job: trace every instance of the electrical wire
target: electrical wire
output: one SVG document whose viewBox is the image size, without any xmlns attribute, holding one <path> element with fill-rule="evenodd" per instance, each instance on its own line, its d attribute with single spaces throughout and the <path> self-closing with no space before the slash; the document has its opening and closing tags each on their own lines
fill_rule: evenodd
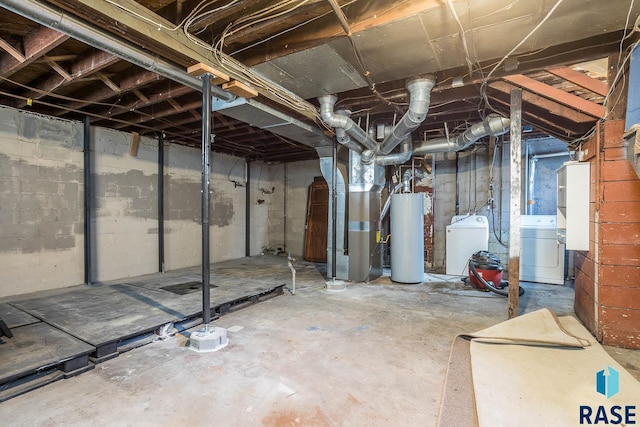
<svg viewBox="0 0 640 427">
<path fill-rule="evenodd" d="M 447 0 L 447 4 L 454 19 L 458 25 L 460 32 L 460 36 L 462 41 L 465 58 L 468 68 L 469 76 L 473 75 L 473 63 L 470 56 L 469 49 L 467 44 L 466 35 L 464 28 L 453 5 L 452 0 Z"/>
<path fill-rule="evenodd" d="M 488 74 L 483 78 L 481 86 L 481 94 L 487 106 L 493 111 L 498 112 L 491 105 L 488 98 L 486 89 L 489 80 L 498 68 L 540 28 L 553 14 L 557 8 L 561 5 L 564 0 L 558 0 L 537 25 L 518 43 L 501 59 L 496 63 Z"/>
<path fill-rule="evenodd" d="M 47 107 L 59 109 L 92 117 L 133 126 L 153 132 L 157 131 L 157 127 L 152 127 L 139 124 L 134 124 L 128 121 L 111 118 L 106 116 L 61 105 L 54 104 L 39 100 L 33 100 L 33 102 Z M 17 99 L 26 100 L 27 98 L 23 96 L 14 94 L 0 90 L 0 95 Z M 176 132 L 162 131 L 168 134 L 179 138 L 196 141 L 196 138 L 194 138 L 175 133 Z M 185 128 L 182 130 L 190 130 Z M 198 143 L 201 140 L 197 139 Z M 167 123 L 171 123 L 169 120 Z"/>
</svg>

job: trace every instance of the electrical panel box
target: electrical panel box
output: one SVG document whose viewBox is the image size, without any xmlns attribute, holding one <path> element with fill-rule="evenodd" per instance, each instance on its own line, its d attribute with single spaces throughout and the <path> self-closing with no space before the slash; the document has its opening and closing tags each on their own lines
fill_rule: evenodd
<svg viewBox="0 0 640 427">
<path fill-rule="evenodd" d="M 588 251 L 590 238 L 589 229 L 590 164 L 588 162 L 568 161 L 557 170 L 557 235 L 560 242 L 565 244 L 567 250 L 573 250 Z"/>
</svg>

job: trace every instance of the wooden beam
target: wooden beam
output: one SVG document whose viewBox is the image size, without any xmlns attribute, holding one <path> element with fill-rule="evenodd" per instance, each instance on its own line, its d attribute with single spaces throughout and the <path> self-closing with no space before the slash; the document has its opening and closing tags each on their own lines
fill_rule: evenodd
<svg viewBox="0 0 640 427">
<path fill-rule="evenodd" d="M 70 75 L 73 80 L 66 80 L 62 75 L 53 75 L 45 80 L 36 84 L 35 81 L 31 86 L 36 89 L 23 94 L 24 98 L 40 99 L 57 90 L 75 81 L 86 78 L 105 68 L 121 60 L 110 54 L 103 52 L 97 52 L 82 57 L 70 66 Z M 17 108 L 22 108 L 27 104 L 21 100 L 15 104 Z M 46 57 L 41 60 L 45 61 L 50 58 L 57 61 L 59 57 Z"/>
<path fill-rule="evenodd" d="M 229 81 L 230 79 L 229 75 L 207 64 L 201 63 L 197 63 L 187 68 L 187 73 L 195 76 L 199 76 L 206 73 L 212 74 L 215 77 L 212 77 L 211 82 L 212 84 L 217 85 Z"/>
<path fill-rule="evenodd" d="M 236 80 L 231 81 L 223 84 L 222 89 L 241 97 L 248 98 L 252 98 L 258 96 L 258 91 L 245 84 L 241 82 Z"/>
<path fill-rule="evenodd" d="M 525 90 L 522 94 L 523 100 L 526 103 L 538 106 L 548 111 L 550 118 L 556 117 L 563 118 L 576 123 L 583 123 L 587 122 L 593 124 L 595 120 L 592 116 L 587 115 L 557 102 L 556 101 Z M 506 95 L 510 94 L 510 91 L 518 87 L 503 81 L 496 81 L 489 84 L 489 87 Z"/>
<path fill-rule="evenodd" d="M 102 115 L 108 115 L 112 118 L 118 116 L 140 110 L 143 108 L 163 102 L 170 98 L 177 98 L 184 95 L 195 92 L 195 90 L 189 87 L 183 86 L 176 86 L 171 84 L 163 87 L 154 86 L 154 94 L 148 97 L 143 94 L 140 90 L 136 89 L 130 91 L 140 99 L 140 102 L 138 100 L 114 107 L 110 107 L 100 111 Z"/>
<path fill-rule="evenodd" d="M 120 83 L 120 93 L 128 92 L 152 82 L 158 81 L 160 77 L 157 74 L 150 71 L 140 71 L 140 72 L 129 74 Z M 114 96 L 114 92 L 109 88 L 105 88 L 102 90 L 97 90 L 86 96 L 85 96 L 83 101 L 75 102 L 69 105 L 70 108 L 77 109 L 94 102 L 100 102 Z"/>
<path fill-rule="evenodd" d="M 529 124 L 538 130 L 549 135 L 564 141 L 572 139 L 579 136 L 575 131 L 561 127 L 556 124 L 545 120 L 539 116 L 535 115 L 536 116 L 531 115 L 527 110 L 523 114 L 523 122 Z M 505 115 L 510 115 L 510 103 L 509 99 L 505 100 L 495 97 L 490 97 L 493 108 Z"/>
<path fill-rule="evenodd" d="M 150 113 L 146 113 L 140 110 L 133 113 L 138 117 L 127 118 L 128 125 L 135 124 L 140 124 L 173 116 L 191 109 L 201 108 L 201 101 L 194 101 L 181 105 L 172 99 L 167 99 L 171 106 L 170 108 L 164 108 L 160 110 L 155 110 Z M 121 129 L 127 126 L 115 125 L 112 128 Z"/>
<path fill-rule="evenodd" d="M 55 61 L 47 58 L 45 58 L 47 64 L 62 77 L 65 81 L 69 81 L 73 80 L 73 77 L 65 70 Z"/>
<path fill-rule="evenodd" d="M 521 161 L 522 157 L 521 142 L 522 116 L 522 89 L 513 89 L 511 93 L 510 138 L 510 211 L 509 238 L 509 276 L 508 299 L 508 318 L 513 318 L 519 316 L 519 283 L 520 261 L 520 233 L 521 197 Z"/>
<path fill-rule="evenodd" d="M 581 111 L 595 118 L 603 118 L 605 114 L 605 109 L 603 106 L 568 93 L 546 84 L 535 80 L 523 75 L 512 75 L 503 77 L 504 80 L 535 93 L 558 102 L 576 110 Z"/>
<path fill-rule="evenodd" d="M 184 107 L 179 104 L 175 99 L 171 98 L 170 97 L 167 101 L 176 111 L 180 112 L 184 111 Z"/>
<path fill-rule="evenodd" d="M 129 155 L 133 157 L 137 157 L 140 139 L 140 134 L 137 132 L 132 132 L 131 137 Z"/>
<path fill-rule="evenodd" d="M 547 69 L 548 72 L 562 78 L 599 95 L 606 96 L 609 90 L 609 85 L 597 79 L 591 77 L 585 74 L 567 67 L 561 67 L 559 68 L 555 68 Z"/>
<path fill-rule="evenodd" d="M 133 92 L 132 93 L 136 95 L 142 102 L 146 104 L 150 103 L 150 99 L 143 94 L 139 89 L 135 89 L 131 91 Z"/>
<path fill-rule="evenodd" d="M 34 61 L 45 55 L 50 51 L 70 38 L 57 31 L 44 27 L 39 26 L 24 37 L 23 41 L 24 55 L 24 61 L 20 61 L 11 55 L 7 54 L 0 57 L 0 75 L 6 77 L 11 75 L 22 69 Z"/>
<path fill-rule="evenodd" d="M 15 48 L 2 38 L 0 38 L 0 47 L 12 56 L 19 62 L 22 63 L 26 61 L 26 59 L 24 55 L 19 50 Z"/>
<path fill-rule="evenodd" d="M 616 54 L 609 56 L 608 61 L 610 65 L 608 68 L 608 80 L 613 81 L 618 73 L 620 71 L 622 72 L 622 76 L 615 85 L 610 98 L 613 102 L 608 102 L 606 116 L 607 120 L 624 120 L 626 116 L 629 77 L 629 62 L 621 64 L 625 70 L 619 70 L 616 65 L 618 62 L 618 58 Z"/>
<path fill-rule="evenodd" d="M 101 72 L 97 73 L 96 72 L 96 76 L 108 87 L 114 92 L 116 93 L 120 93 L 121 91 L 120 87 L 112 81 L 104 74 Z"/>
</svg>

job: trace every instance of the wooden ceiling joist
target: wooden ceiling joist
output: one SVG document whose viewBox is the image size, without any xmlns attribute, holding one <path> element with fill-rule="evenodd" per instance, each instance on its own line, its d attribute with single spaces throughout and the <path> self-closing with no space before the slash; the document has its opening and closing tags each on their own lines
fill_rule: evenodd
<svg viewBox="0 0 640 427">
<path fill-rule="evenodd" d="M 148 71 L 141 71 L 136 73 L 130 74 L 121 81 L 119 85 L 120 93 L 125 93 L 141 87 L 152 82 L 158 81 L 161 77 L 155 73 Z M 88 95 L 84 95 L 83 101 L 77 102 L 70 103 L 71 108 L 78 109 L 96 102 L 101 102 L 114 96 L 113 89 L 104 87 L 103 89 L 93 91 Z"/>
<path fill-rule="evenodd" d="M 581 111 L 595 118 L 602 118 L 605 114 L 605 109 L 603 106 L 568 93 L 556 88 L 523 75 L 513 75 L 503 77 L 504 80 L 526 90 L 542 96 L 546 98 L 551 99 L 579 111 Z"/>
<path fill-rule="evenodd" d="M 22 63 L 26 61 L 24 54 L 10 44 L 5 40 L 2 38 L 0 38 L 0 47 L 12 56 L 20 63 Z"/>
<path fill-rule="evenodd" d="M 546 71 L 557 76 L 595 93 L 602 96 L 606 96 L 609 90 L 609 86 L 605 83 L 597 79 L 591 77 L 585 74 L 568 67 L 561 67 L 559 68 L 555 68 L 547 69 Z"/>
<path fill-rule="evenodd" d="M 110 54 L 103 52 L 97 52 L 81 57 L 71 65 L 69 75 L 73 78 L 69 81 L 63 76 L 59 74 L 53 75 L 34 87 L 38 90 L 26 92 L 23 96 L 32 99 L 40 99 L 52 93 L 81 78 L 85 78 L 121 60 Z M 17 106 L 18 109 L 23 107 L 27 104 L 21 101 Z M 60 59 L 53 58 L 55 61 Z"/>
<path fill-rule="evenodd" d="M 0 59 L 0 75 L 4 77 L 10 76 L 28 65 L 32 62 L 40 58 L 70 38 L 57 31 L 44 27 L 38 27 L 25 36 L 23 40 L 24 59 L 22 62 L 9 53 L 4 54 Z"/>
<path fill-rule="evenodd" d="M 534 105 L 543 108 L 551 115 L 564 120 L 569 120 L 575 123 L 586 123 L 584 122 L 594 123 L 594 118 L 593 117 L 580 112 L 565 105 L 531 92 L 527 91 L 523 91 L 523 101 L 525 104 Z M 506 95 L 510 94 L 510 91 L 518 87 L 502 81 L 496 81 L 489 84 L 489 88 L 500 92 Z"/>
<path fill-rule="evenodd" d="M 51 59 L 46 59 L 47 64 L 58 74 L 66 81 L 68 82 L 73 80 L 73 78 L 59 63 Z"/>
</svg>

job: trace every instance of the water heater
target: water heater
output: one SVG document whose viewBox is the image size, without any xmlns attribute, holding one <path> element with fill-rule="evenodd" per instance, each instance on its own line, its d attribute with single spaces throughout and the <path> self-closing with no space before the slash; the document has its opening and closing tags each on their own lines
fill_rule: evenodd
<svg viewBox="0 0 640 427">
<path fill-rule="evenodd" d="M 424 279 L 424 207 L 423 194 L 419 193 L 405 193 L 391 195 L 391 281 L 403 283 L 422 283 Z"/>
</svg>

